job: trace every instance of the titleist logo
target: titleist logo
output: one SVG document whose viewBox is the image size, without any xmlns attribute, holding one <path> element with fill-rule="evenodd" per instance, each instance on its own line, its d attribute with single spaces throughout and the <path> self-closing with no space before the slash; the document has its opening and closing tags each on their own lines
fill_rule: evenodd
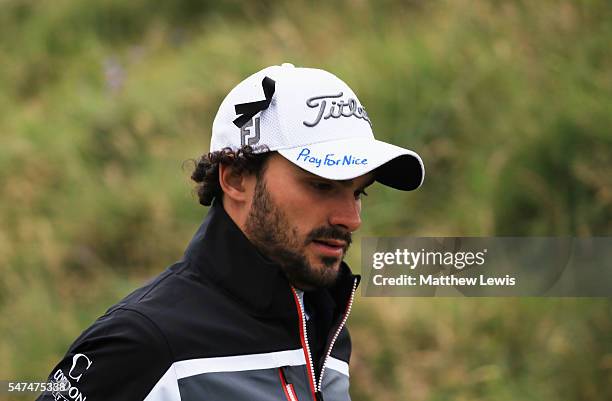
<svg viewBox="0 0 612 401">
<path fill-rule="evenodd" d="M 314 121 L 311 122 L 303 121 L 304 125 L 310 127 L 314 127 L 323 119 L 346 117 L 354 116 L 354 117 L 365 120 L 371 125 L 370 120 L 364 108 L 358 105 L 356 99 L 350 97 L 347 101 L 341 100 L 331 100 L 333 99 L 337 99 L 343 96 L 343 91 L 336 95 L 328 95 L 318 96 L 307 99 L 306 105 L 311 108 L 319 108 L 318 113 Z"/>
</svg>

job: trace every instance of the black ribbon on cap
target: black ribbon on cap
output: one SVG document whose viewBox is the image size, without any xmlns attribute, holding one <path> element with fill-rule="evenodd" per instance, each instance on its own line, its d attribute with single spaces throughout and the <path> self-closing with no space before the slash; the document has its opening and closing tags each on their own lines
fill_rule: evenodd
<svg viewBox="0 0 612 401">
<path fill-rule="evenodd" d="M 268 108 L 271 102 L 275 89 L 275 81 L 266 76 L 262 81 L 262 86 L 266 99 L 263 100 L 245 103 L 235 105 L 235 112 L 240 115 L 232 122 L 239 128 L 240 128 L 254 116 L 259 112 Z"/>
</svg>

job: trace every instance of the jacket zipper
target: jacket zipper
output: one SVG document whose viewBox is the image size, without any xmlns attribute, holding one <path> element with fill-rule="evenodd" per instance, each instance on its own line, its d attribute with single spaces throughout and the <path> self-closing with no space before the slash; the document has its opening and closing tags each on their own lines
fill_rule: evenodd
<svg viewBox="0 0 612 401">
<path fill-rule="evenodd" d="M 342 320 L 340 325 L 336 331 L 330 343 L 326 353 L 321 371 L 320 379 L 318 385 L 318 391 L 321 391 L 322 380 L 326 367 L 327 362 L 331 354 L 334 344 L 339 336 L 340 332 L 345 325 L 351 310 L 358 282 L 358 278 L 355 278 L 353 284 L 349 301 Z"/>
<path fill-rule="evenodd" d="M 302 345 L 302 349 L 304 350 L 307 367 L 309 374 L 309 383 L 313 397 L 316 399 L 316 384 L 315 386 L 316 380 L 313 367 L 310 349 L 306 332 L 306 321 L 304 317 L 304 307 L 294 287 L 291 287 L 298 310 L 298 315 L 300 322 L 300 337 Z"/>
<path fill-rule="evenodd" d="M 301 327 L 301 337 L 302 345 L 306 355 L 307 368 L 310 374 L 309 376 L 311 389 L 314 399 L 318 401 L 323 401 L 321 390 L 322 381 L 328 359 L 329 359 L 333 346 L 346 322 L 350 313 L 354 299 L 358 281 L 358 278 L 355 278 L 353 284 L 350 297 L 342 321 L 336 330 L 332 339 L 327 349 L 320 374 L 319 381 L 316 380 L 306 329 L 306 321 L 304 317 L 304 306 L 300 298 L 297 294 L 295 288 L 291 288 L 293 292 L 295 301 L 298 306 L 299 316 Z"/>
</svg>

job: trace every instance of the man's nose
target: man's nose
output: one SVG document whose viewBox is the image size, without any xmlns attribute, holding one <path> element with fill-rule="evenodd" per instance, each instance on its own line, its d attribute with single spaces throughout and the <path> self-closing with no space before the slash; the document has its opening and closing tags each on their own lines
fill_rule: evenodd
<svg viewBox="0 0 612 401">
<path fill-rule="evenodd" d="M 350 197 L 345 197 L 342 201 L 338 200 L 331 211 L 329 218 L 330 225 L 337 226 L 341 226 L 350 232 L 357 231 L 361 225 L 361 217 L 360 219 L 361 206 L 360 201 L 351 195 Z"/>
</svg>

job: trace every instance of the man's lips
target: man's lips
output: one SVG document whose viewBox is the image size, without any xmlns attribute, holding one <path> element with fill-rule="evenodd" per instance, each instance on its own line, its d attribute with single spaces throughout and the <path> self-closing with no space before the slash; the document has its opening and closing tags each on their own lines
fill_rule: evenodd
<svg viewBox="0 0 612 401">
<path fill-rule="evenodd" d="M 333 239 L 313 239 L 312 242 L 319 253 L 323 253 L 330 256 L 341 256 L 344 252 L 348 244 L 345 241 Z"/>
<path fill-rule="evenodd" d="M 318 242 L 334 247 L 340 247 L 345 248 L 346 246 L 347 245 L 345 241 L 341 240 L 333 239 L 315 239 L 314 241 Z"/>
</svg>

